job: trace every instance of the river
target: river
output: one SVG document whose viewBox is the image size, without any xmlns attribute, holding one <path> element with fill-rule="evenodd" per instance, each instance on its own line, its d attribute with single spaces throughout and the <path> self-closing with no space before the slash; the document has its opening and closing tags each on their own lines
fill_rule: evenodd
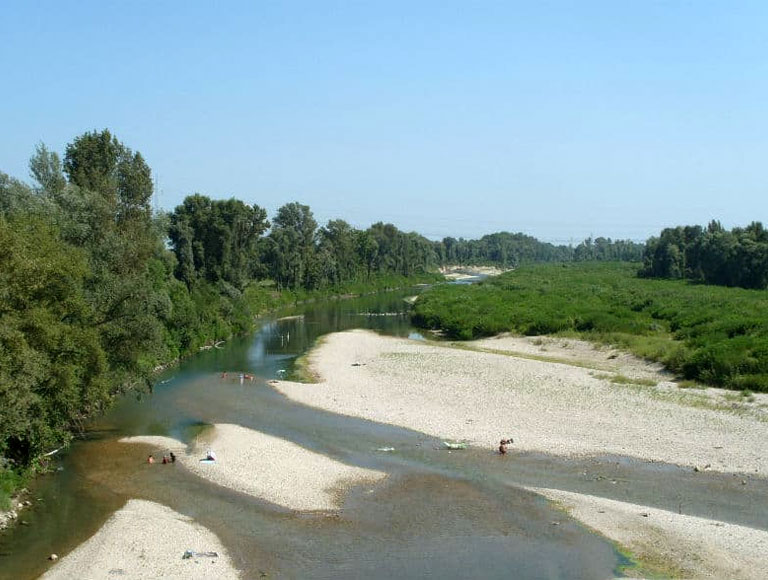
<svg viewBox="0 0 768 580">
<path fill-rule="evenodd" d="M 111 514 L 131 498 L 150 499 L 189 516 L 217 534 L 246 578 L 270 577 L 305 578 L 472 578 L 593 578 L 617 576 L 627 561 L 612 545 L 520 485 L 550 487 L 595 494 L 675 510 L 752 525 L 766 516 L 765 507 L 755 510 L 751 495 L 735 489 L 727 476 L 695 477 L 676 468 L 611 458 L 569 461 L 536 454 L 521 454 L 501 459 L 490 450 L 474 449 L 450 453 L 440 448 L 440 441 L 420 433 L 321 411 L 291 402 L 269 386 L 268 381 L 291 372 L 293 362 L 327 332 L 366 327 L 386 334 L 419 339 L 418 331 L 410 326 L 406 296 L 414 290 L 302 305 L 280 315 L 292 317 L 266 319 L 258 331 L 191 358 L 160 376 L 151 395 L 123 398 L 110 413 L 89 425 L 85 435 L 54 461 L 52 472 L 37 479 L 30 490 L 34 505 L 20 515 L 25 523 L 0 534 L 0 579 L 35 578 L 49 567 L 48 554 L 64 555 L 96 532 Z M 346 463 L 387 472 L 391 477 L 371 492 L 353 489 L 340 512 L 301 514 L 218 487 L 181 468 L 141 469 L 149 448 L 118 443 L 119 438 L 134 435 L 163 435 L 189 442 L 204 425 L 230 422 L 274 435 Z M 255 382 L 220 379 L 221 372 L 255 374 Z M 392 446 L 396 453 L 377 453 L 376 448 Z M 765 488 L 754 492 L 764 497 Z"/>
</svg>

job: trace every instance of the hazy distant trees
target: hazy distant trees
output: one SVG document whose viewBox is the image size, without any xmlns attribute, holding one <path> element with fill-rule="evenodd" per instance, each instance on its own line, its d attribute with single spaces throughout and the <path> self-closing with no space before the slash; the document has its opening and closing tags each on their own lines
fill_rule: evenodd
<svg viewBox="0 0 768 580">
<path fill-rule="evenodd" d="M 500 232 L 483 236 L 476 240 L 448 237 L 439 242 L 435 242 L 435 248 L 440 264 L 454 264 L 465 265 L 490 264 L 502 267 L 514 267 L 520 264 L 538 262 L 601 261 L 638 261 L 642 259 L 644 245 L 627 240 L 616 240 L 600 237 L 594 240 L 589 238 L 580 243 L 576 248 L 542 242 L 533 237 L 521 233 Z"/>
<path fill-rule="evenodd" d="M 318 261 L 323 265 L 322 270 L 324 280 L 333 285 L 345 280 L 353 279 L 360 275 L 364 261 L 363 257 L 358 252 L 357 244 L 360 233 L 343 219 L 331 220 L 319 230 L 318 253 Z"/>
<path fill-rule="evenodd" d="M 416 233 L 404 233 L 397 229 L 394 225 L 377 222 L 367 230 L 369 237 L 363 241 L 364 245 L 362 249 L 366 258 L 370 260 L 374 270 L 383 273 L 392 273 L 407 276 L 420 272 L 424 272 L 435 266 L 437 261 L 433 243 Z"/>
<path fill-rule="evenodd" d="M 713 221 L 705 228 L 698 226 L 681 226 L 663 229 L 659 237 L 650 238 L 647 243 L 640 275 L 645 277 L 678 278 L 713 284 L 758 289 L 768 288 L 768 232 L 760 222 L 754 222 L 743 228 L 736 227 L 729 231 L 725 230 L 719 222 Z"/>
<path fill-rule="evenodd" d="M 613 241 L 609 238 L 599 237 L 593 240 L 590 236 L 574 248 L 573 261 L 614 261 L 637 262 L 642 260 L 645 246 L 641 243 L 637 243 L 630 240 L 617 240 Z"/>
</svg>

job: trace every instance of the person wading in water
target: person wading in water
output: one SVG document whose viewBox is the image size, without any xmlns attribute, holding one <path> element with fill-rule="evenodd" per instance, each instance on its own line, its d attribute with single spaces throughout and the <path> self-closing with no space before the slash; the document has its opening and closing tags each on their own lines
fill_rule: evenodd
<svg viewBox="0 0 768 580">
<path fill-rule="evenodd" d="M 507 451 L 506 446 L 513 443 L 513 438 L 508 438 L 510 439 L 503 439 L 501 440 L 498 448 L 499 454 L 504 455 L 508 452 Z"/>
</svg>

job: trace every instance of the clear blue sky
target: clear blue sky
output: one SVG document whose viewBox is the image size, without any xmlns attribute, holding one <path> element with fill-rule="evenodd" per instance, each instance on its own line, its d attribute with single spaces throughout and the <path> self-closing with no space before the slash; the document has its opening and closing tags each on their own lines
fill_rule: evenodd
<svg viewBox="0 0 768 580">
<path fill-rule="evenodd" d="M 40 140 L 59 153 L 77 134 L 108 127 L 127 145 L 143 153 L 159 180 L 160 206 L 172 210 L 188 193 L 199 192 L 215 198 L 236 197 L 265 207 L 271 215 L 281 204 L 296 200 L 309 204 L 320 222 L 339 217 L 361 228 L 381 219 L 437 239 L 447 235 L 474 237 L 500 230 L 522 231 L 552 242 L 577 242 L 588 235 L 643 239 L 669 225 L 704 223 L 715 217 L 728 227 L 768 218 L 768 3 L 687 1 L 523 2 L 419 1 L 193 2 L 4 1 L 0 23 L 0 170 L 27 180 L 27 160 Z"/>
</svg>

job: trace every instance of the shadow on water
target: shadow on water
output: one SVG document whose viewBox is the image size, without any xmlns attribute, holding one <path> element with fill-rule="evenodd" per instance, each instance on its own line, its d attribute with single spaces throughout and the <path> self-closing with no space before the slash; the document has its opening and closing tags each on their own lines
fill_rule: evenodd
<svg viewBox="0 0 768 580">
<path fill-rule="evenodd" d="M 265 320 L 259 332 L 197 355 L 160 377 L 152 395 L 139 399 L 125 398 L 112 412 L 92 424 L 87 437 L 75 444 L 59 462 L 60 470 L 37 480 L 32 490 L 36 505 L 22 516 L 29 523 L 0 536 L 0 578 L 32 578 L 46 570 L 48 553 L 65 554 L 94 533 L 129 497 L 156 501 L 192 517 L 218 534 L 248 578 L 267 573 L 275 577 L 352 578 L 430 577 L 461 578 L 595 578 L 612 576 L 624 561 L 612 546 L 520 486 L 554 487 L 752 525 L 768 520 L 765 506 L 748 505 L 767 490 L 737 490 L 732 477 L 707 474 L 692 475 L 671 467 L 661 475 L 659 466 L 611 458 L 570 461 L 532 454 L 512 454 L 503 458 L 485 450 L 472 449 L 453 453 L 440 449 L 441 441 L 417 432 L 317 410 L 294 403 L 272 389 L 267 381 L 291 371 L 291 364 L 325 333 L 352 328 L 367 328 L 392 335 L 421 338 L 409 324 L 404 292 L 306 305 L 277 320 Z M 301 514 L 210 484 L 178 466 L 148 466 L 142 462 L 151 448 L 118 443 L 120 437 L 145 434 L 170 436 L 189 443 L 203 427 L 216 423 L 233 423 L 278 436 L 348 464 L 382 470 L 390 475 L 383 485 L 354 487 L 340 511 Z M 239 380 L 240 373 L 255 375 L 255 380 Z M 395 447 L 392 453 L 375 451 L 382 447 Z"/>
</svg>

